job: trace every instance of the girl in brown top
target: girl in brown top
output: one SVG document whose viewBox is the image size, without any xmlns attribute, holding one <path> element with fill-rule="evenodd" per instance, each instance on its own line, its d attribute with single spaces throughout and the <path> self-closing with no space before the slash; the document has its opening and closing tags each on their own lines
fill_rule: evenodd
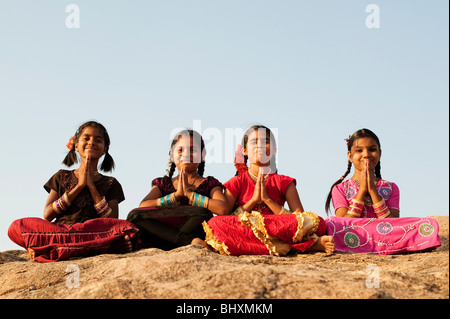
<svg viewBox="0 0 450 319">
<path fill-rule="evenodd" d="M 60 170 L 43 186 L 49 194 L 44 211 L 44 219 L 36 218 L 25 218 L 14 221 L 8 231 L 8 235 L 12 241 L 28 250 L 31 259 L 41 262 L 57 261 L 76 256 L 84 256 L 108 252 L 117 253 L 123 253 L 132 251 L 132 241 L 138 230 L 134 225 L 127 221 L 118 219 L 118 204 L 125 199 L 121 184 L 113 177 L 105 176 L 99 173 L 97 168 L 100 158 L 104 156 L 100 169 L 106 172 L 112 171 L 114 167 L 114 162 L 109 152 L 110 139 L 107 131 L 103 125 L 93 121 L 82 124 L 67 146 L 70 150 L 63 162 L 69 167 L 78 162 L 77 152 L 81 160 L 80 166 L 74 170 Z"/>
</svg>

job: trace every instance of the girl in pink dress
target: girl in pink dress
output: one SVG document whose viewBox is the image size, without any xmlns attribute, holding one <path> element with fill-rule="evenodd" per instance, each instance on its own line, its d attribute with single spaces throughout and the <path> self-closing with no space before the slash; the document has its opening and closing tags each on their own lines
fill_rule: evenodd
<svg viewBox="0 0 450 319">
<path fill-rule="evenodd" d="M 276 146 L 273 134 L 266 126 L 253 126 L 244 133 L 243 144 L 242 154 L 236 158 L 237 175 L 224 184 L 226 188 L 225 194 L 230 211 L 234 211 L 235 216 L 217 216 L 208 221 L 203 223 L 206 234 L 206 242 L 220 253 L 228 255 L 285 255 L 292 249 L 298 251 L 325 251 L 330 254 L 334 248 L 333 238 L 325 235 L 325 221 L 312 212 L 304 212 L 296 187 L 296 180 L 290 177 L 277 174 L 275 159 Z M 287 202 L 291 211 L 286 210 L 283 205 Z M 250 162 L 250 167 L 246 166 L 247 158 Z"/>
<path fill-rule="evenodd" d="M 376 254 L 389 254 L 408 251 L 415 251 L 440 246 L 438 223 L 432 218 L 399 218 L 399 189 L 396 184 L 382 179 L 380 166 L 381 150 L 380 141 L 374 133 L 367 129 L 362 129 L 355 132 L 347 141 L 348 168 L 344 175 L 332 185 L 326 203 L 325 208 L 328 214 L 332 200 L 336 217 L 330 217 L 326 219 L 328 233 L 334 237 L 337 252 L 362 252 Z M 344 180 L 354 166 L 354 174 L 350 179 Z"/>
<path fill-rule="evenodd" d="M 81 160 L 80 166 L 75 170 L 58 170 L 43 187 L 49 193 L 44 211 L 44 219 L 31 217 L 14 221 L 9 228 L 8 235 L 13 242 L 27 249 L 31 259 L 40 262 L 52 262 L 79 256 L 86 256 L 103 253 L 124 253 L 132 251 L 138 229 L 130 222 L 118 219 L 119 203 L 124 200 L 123 190 L 119 182 L 113 177 L 101 175 L 98 171 L 98 163 L 101 157 L 105 157 L 99 169 L 108 172 L 114 168 L 114 162 L 109 152 L 110 139 L 108 133 L 103 125 L 93 121 L 82 124 L 67 146 L 70 150 L 63 162 L 69 167 L 78 162 L 77 152 Z"/>
</svg>

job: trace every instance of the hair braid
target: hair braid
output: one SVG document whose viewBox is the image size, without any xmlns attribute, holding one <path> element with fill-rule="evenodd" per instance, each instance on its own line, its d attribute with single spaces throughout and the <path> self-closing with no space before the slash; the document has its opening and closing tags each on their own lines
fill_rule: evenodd
<svg viewBox="0 0 450 319">
<path fill-rule="evenodd" d="M 168 176 L 169 176 L 171 179 L 175 171 L 176 167 L 175 163 L 172 162 L 170 168 Z"/>
<path fill-rule="evenodd" d="M 381 179 L 382 179 L 381 174 L 381 167 L 380 160 L 377 165 L 375 167 L 375 176 Z"/>
<path fill-rule="evenodd" d="M 204 173 L 205 167 L 205 163 L 204 161 L 200 163 L 198 167 L 197 172 L 202 178 Z"/>
<path fill-rule="evenodd" d="M 327 197 L 325 208 L 327 215 L 328 215 L 330 208 L 331 201 L 332 197 L 332 191 L 334 187 L 335 186 L 343 182 L 346 176 L 350 173 L 352 165 L 352 162 L 348 161 L 348 164 L 347 169 L 343 176 L 332 185 L 330 189 L 329 193 Z"/>
</svg>

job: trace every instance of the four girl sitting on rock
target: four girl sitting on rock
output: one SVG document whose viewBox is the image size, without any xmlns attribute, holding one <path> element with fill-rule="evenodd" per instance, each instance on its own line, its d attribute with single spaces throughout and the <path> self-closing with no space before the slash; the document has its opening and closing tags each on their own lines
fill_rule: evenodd
<svg viewBox="0 0 450 319">
<path fill-rule="evenodd" d="M 205 144 L 199 133 L 192 130 L 183 130 L 176 135 L 171 145 L 168 175 L 153 180 L 150 191 L 137 208 L 129 212 L 127 220 L 118 219 L 118 207 L 124 196 L 121 185 L 115 178 L 98 173 L 99 160 L 104 157 L 99 169 L 109 173 L 114 167 L 114 162 L 109 152 L 110 141 L 108 132 L 100 123 L 89 121 L 80 126 L 68 147 L 69 151 L 63 163 L 70 167 L 80 159 L 80 166 L 72 171 L 60 170 L 43 186 L 49 193 L 44 212 L 44 218 L 25 218 L 14 221 L 7 232 L 10 239 L 27 250 L 32 260 L 49 262 L 104 253 L 126 253 L 136 249 L 152 247 L 167 250 L 190 244 L 205 246 L 224 255 L 284 255 L 305 252 L 322 251 L 328 254 L 335 252 L 359 252 L 375 254 L 388 254 L 429 249 L 440 245 L 437 222 L 430 218 L 399 218 L 399 190 L 395 183 L 382 179 L 380 167 L 381 147 L 378 137 L 368 129 L 357 130 L 347 141 L 348 170 L 331 188 L 326 204 L 327 213 L 332 201 L 336 215 L 323 219 L 313 212 L 305 211 L 296 188 L 298 182 L 294 178 L 279 174 L 275 161 L 276 141 L 270 129 L 264 126 L 253 126 L 246 131 L 235 160 L 237 174 L 224 184 L 212 176 L 204 177 L 205 161 Z M 344 180 L 354 166 L 354 174 L 350 179 Z M 287 202 L 289 210 L 283 206 Z"/>
</svg>

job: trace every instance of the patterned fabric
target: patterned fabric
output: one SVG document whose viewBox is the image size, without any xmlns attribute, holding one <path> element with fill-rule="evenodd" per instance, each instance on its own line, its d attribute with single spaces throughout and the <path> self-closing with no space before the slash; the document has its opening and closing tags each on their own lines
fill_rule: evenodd
<svg viewBox="0 0 450 319">
<path fill-rule="evenodd" d="M 132 242 L 138 230 L 133 224 L 128 221 L 110 218 L 100 218 L 88 220 L 84 223 L 77 223 L 73 225 L 56 224 L 39 218 L 25 218 L 14 221 L 8 229 L 8 235 L 12 241 L 28 250 L 31 258 L 39 262 L 52 262 L 67 259 L 71 257 L 88 256 L 97 254 L 106 253 L 112 243 L 128 234 Z"/>
<path fill-rule="evenodd" d="M 326 225 L 323 219 L 313 213 L 307 212 L 290 214 L 276 215 L 263 214 L 255 211 L 251 213 L 246 212 L 238 216 L 215 216 L 208 223 L 204 222 L 203 226 L 206 233 L 206 242 L 211 246 L 222 254 L 227 255 L 284 255 L 293 248 L 299 251 L 304 251 L 315 243 L 318 237 L 324 235 L 326 231 Z"/>
<path fill-rule="evenodd" d="M 349 208 L 351 199 L 355 198 L 360 186 L 352 179 L 349 179 L 335 186 L 332 191 L 332 200 L 335 211 L 339 208 L 344 207 Z M 394 209 L 400 211 L 399 202 L 400 195 L 398 186 L 395 183 L 384 180 L 379 180 L 376 186 L 378 193 L 386 202 L 389 209 Z M 366 196 L 364 209 L 361 218 L 376 218 L 376 214 L 374 213 L 373 204 L 370 196 Z"/>
<path fill-rule="evenodd" d="M 70 207 L 56 218 L 55 222 L 61 224 L 70 224 L 81 223 L 94 218 L 99 218 L 94 206 L 94 202 L 88 189 L 86 186 L 79 194 L 72 203 Z M 65 170 L 60 170 L 50 178 L 50 179 L 44 186 L 45 190 L 50 193 L 51 190 L 57 191 L 59 198 L 66 192 L 71 191 L 77 185 L 78 181 L 73 171 Z M 100 179 L 94 183 L 101 197 L 105 196 L 105 200 L 109 201 L 115 199 L 120 203 L 125 199 L 121 185 L 114 177 L 102 176 Z"/>
<path fill-rule="evenodd" d="M 433 218 L 413 218 L 415 217 L 377 219 L 373 218 L 350 218 L 333 216 L 326 219 L 327 230 L 327 234 L 334 237 L 336 252 L 364 253 L 385 255 L 410 251 L 417 251 L 440 246 L 439 229 L 438 223 Z"/>
</svg>

